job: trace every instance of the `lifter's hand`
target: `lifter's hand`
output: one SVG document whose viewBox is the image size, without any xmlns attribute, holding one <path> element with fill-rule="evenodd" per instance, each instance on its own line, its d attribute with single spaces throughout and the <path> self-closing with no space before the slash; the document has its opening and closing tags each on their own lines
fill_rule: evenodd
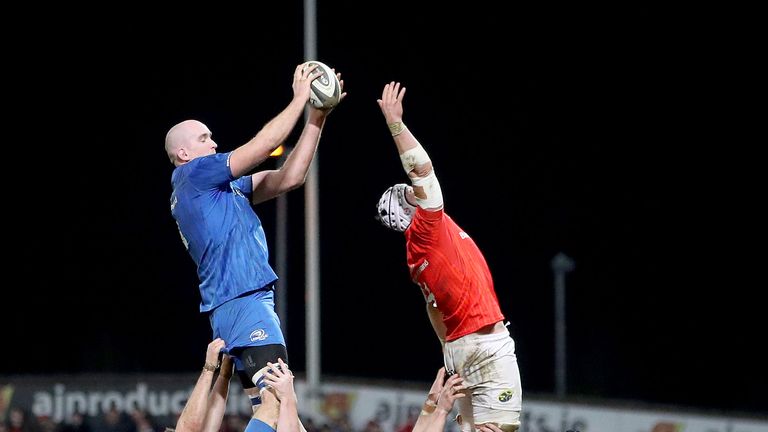
<svg viewBox="0 0 768 432">
<path fill-rule="evenodd" d="M 282 401 L 287 397 L 291 397 L 295 398 L 295 393 L 293 385 L 294 377 L 287 364 L 280 358 L 278 358 L 278 364 L 268 362 L 267 365 L 269 369 L 264 373 L 264 381 L 273 388 L 278 399 Z"/>
<path fill-rule="evenodd" d="M 464 391 L 466 388 L 463 384 L 463 379 L 457 373 L 449 377 L 445 382 L 443 387 L 440 392 L 439 398 L 437 402 L 437 409 L 441 409 L 448 413 L 452 411 L 456 399 L 467 396 Z"/>
<path fill-rule="evenodd" d="M 477 424 L 475 425 L 477 430 L 481 432 L 503 432 L 501 428 L 499 428 L 497 424 L 493 423 L 487 423 L 483 424 Z"/>
<path fill-rule="evenodd" d="M 436 404 L 438 400 L 440 393 L 442 390 L 445 379 L 445 368 L 441 367 L 438 371 L 435 379 L 429 391 L 428 398 L 431 401 Z"/>
<path fill-rule="evenodd" d="M 219 353 L 225 348 L 226 344 L 221 338 L 217 338 L 208 344 L 206 355 L 206 367 L 212 367 L 218 369 L 220 365 L 219 358 Z"/>
</svg>

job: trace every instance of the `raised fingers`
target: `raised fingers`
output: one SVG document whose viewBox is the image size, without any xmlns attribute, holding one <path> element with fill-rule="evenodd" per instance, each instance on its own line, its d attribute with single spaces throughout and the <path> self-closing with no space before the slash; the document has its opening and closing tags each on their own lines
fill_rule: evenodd
<svg viewBox="0 0 768 432">
<path fill-rule="evenodd" d="M 287 374 L 293 375 L 288 366 L 282 359 L 283 358 L 278 358 L 278 361 L 280 368 L 281 371 Z"/>
<path fill-rule="evenodd" d="M 483 424 L 477 424 L 475 425 L 478 431 L 485 432 L 503 432 L 501 428 L 500 428 L 494 423 L 485 423 Z"/>
<path fill-rule="evenodd" d="M 444 384 L 443 391 L 450 389 L 451 392 L 456 393 L 461 391 L 466 388 L 463 383 L 463 378 L 458 375 L 459 374 L 454 374 L 449 377 Z"/>
<path fill-rule="evenodd" d="M 439 381 L 442 383 L 445 377 L 445 367 L 443 366 L 438 369 L 435 381 Z"/>
<path fill-rule="evenodd" d="M 225 348 L 226 344 L 221 338 L 217 338 L 210 342 L 207 349 L 206 356 L 208 360 L 218 359 L 218 354 Z"/>
<path fill-rule="evenodd" d="M 401 102 L 404 96 L 405 92 L 405 87 L 401 86 L 400 82 L 391 81 L 390 83 L 385 85 L 382 94 L 382 102 L 386 104 L 392 104 L 396 103 Z"/>
</svg>

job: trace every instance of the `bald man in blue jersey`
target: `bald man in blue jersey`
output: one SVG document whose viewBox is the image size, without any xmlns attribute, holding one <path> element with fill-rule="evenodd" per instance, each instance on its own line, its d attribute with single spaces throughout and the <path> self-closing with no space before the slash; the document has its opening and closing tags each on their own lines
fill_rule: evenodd
<svg viewBox="0 0 768 432">
<path fill-rule="evenodd" d="M 270 121 L 248 142 L 228 153 L 219 153 L 211 132 L 203 123 L 189 119 L 173 126 L 167 133 L 165 147 L 169 159 L 175 166 L 172 176 L 171 212 L 177 223 L 182 240 L 196 264 L 201 298 L 200 311 L 209 315 L 214 337 L 228 341 L 224 351 L 235 357 L 235 365 L 244 387 L 255 407 L 263 403 L 265 409 L 279 409 L 278 401 L 271 392 L 262 392 L 267 362 L 277 363 L 279 358 L 287 360 L 285 342 L 274 307 L 274 286 L 277 276 L 269 264 L 266 238 L 261 222 L 251 206 L 276 197 L 303 184 L 316 151 L 328 111 L 317 109 L 308 104 L 311 82 L 319 76 L 314 66 L 302 71 L 302 65 L 297 65 L 293 77 L 293 98 L 286 108 Z M 280 169 L 261 171 L 248 175 L 285 141 L 295 126 L 305 107 L 309 107 L 308 119 L 294 148 Z"/>
</svg>

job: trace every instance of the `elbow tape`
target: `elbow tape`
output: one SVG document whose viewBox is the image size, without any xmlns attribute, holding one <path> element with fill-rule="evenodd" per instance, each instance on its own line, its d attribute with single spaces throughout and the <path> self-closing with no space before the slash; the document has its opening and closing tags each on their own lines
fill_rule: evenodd
<svg viewBox="0 0 768 432">
<path fill-rule="evenodd" d="M 400 155 L 401 163 L 407 175 L 417 167 L 431 162 L 431 161 L 427 153 L 421 145 L 417 144 L 415 148 L 410 149 L 401 154 Z"/>
<path fill-rule="evenodd" d="M 420 208 L 429 209 L 441 208 L 443 205 L 443 197 L 439 182 L 436 177 L 434 169 L 432 169 L 428 175 L 424 177 L 412 178 L 412 182 L 413 186 L 421 186 L 427 198 L 422 199 L 416 196 L 416 201 Z"/>
</svg>

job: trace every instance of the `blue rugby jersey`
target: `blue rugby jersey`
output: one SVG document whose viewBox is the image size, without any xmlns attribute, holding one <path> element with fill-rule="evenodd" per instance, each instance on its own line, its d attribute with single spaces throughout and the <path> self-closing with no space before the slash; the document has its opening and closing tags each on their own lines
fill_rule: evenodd
<svg viewBox="0 0 768 432">
<path fill-rule="evenodd" d="M 221 153 L 197 158 L 176 168 L 172 174 L 171 212 L 176 221 L 183 241 L 195 263 L 200 281 L 201 312 L 210 311 L 225 302 L 248 292 L 268 286 L 278 279 L 268 260 L 267 243 L 261 221 L 251 207 L 252 179 L 247 175 L 235 180 L 229 167 L 230 153 Z"/>
</svg>

